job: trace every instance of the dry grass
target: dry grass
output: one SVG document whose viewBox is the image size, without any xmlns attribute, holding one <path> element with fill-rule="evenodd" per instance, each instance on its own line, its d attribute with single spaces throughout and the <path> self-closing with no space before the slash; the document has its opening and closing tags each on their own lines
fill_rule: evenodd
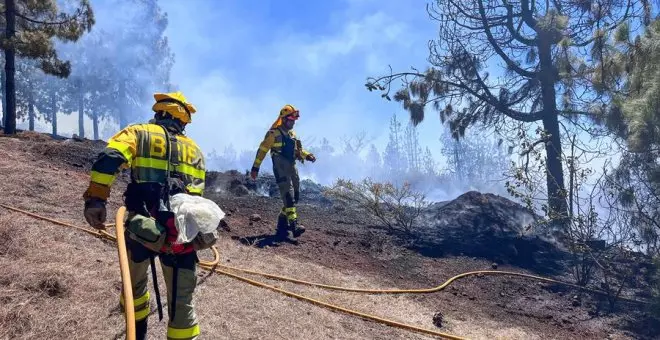
<svg viewBox="0 0 660 340">
<path fill-rule="evenodd" d="M 476 339 L 493 339 L 497 338 L 518 339 L 532 339 L 536 337 L 520 329 L 512 328 L 504 324 L 492 321 L 483 323 L 483 320 L 460 320 L 449 315 L 444 318 L 444 327 L 438 330 L 431 321 L 436 310 L 419 301 L 424 296 L 404 295 L 374 295 L 331 291 L 272 280 L 257 278 L 280 288 L 364 312 L 429 329 L 441 331 Z M 276 293 L 268 292 L 274 300 L 260 300 L 258 305 L 267 307 L 264 312 L 272 308 L 289 311 L 282 323 L 282 327 L 287 330 L 286 319 L 309 320 L 310 324 L 303 324 L 303 330 L 288 335 L 304 338 L 361 338 L 399 338 L 416 339 L 431 338 L 410 332 L 390 328 L 340 314 L 282 297 L 278 297 Z M 223 250 L 221 256 L 223 263 L 242 268 L 295 277 L 301 279 L 350 287 L 391 288 L 391 286 L 358 272 L 340 272 L 331 268 L 308 263 L 303 263 L 266 251 L 248 247 L 238 247 L 231 241 L 224 239 L 219 242 L 218 248 Z M 332 332 L 324 332 L 329 326 L 319 327 L 318 322 L 325 319 L 340 323 Z M 309 337 L 303 336 L 305 330 L 310 330 Z M 249 338 L 249 334 L 244 334 L 237 338 Z M 285 304 L 295 303 L 289 308 L 285 308 Z M 250 291 L 256 288 L 242 286 Z M 209 280 L 209 287 L 216 283 Z M 240 326 L 241 320 L 235 320 Z M 294 324 L 287 328 L 296 328 Z"/>
</svg>

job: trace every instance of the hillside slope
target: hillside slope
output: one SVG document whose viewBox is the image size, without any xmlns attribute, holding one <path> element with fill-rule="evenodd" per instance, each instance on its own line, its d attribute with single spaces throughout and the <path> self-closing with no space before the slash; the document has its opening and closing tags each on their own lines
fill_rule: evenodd
<svg viewBox="0 0 660 340">
<path fill-rule="evenodd" d="M 65 228 L 0 208 L 0 335 L 0 339 L 123 339 L 123 318 L 117 303 L 121 285 L 115 245 L 79 231 Z M 352 287 L 390 288 L 417 288 L 434 286 L 461 272 L 491 268 L 491 262 L 465 256 L 425 257 L 399 245 L 380 229 L 369 227 L 369 221 L 358 213 L 340 212 L 302 203 L 299 213 L 308 230 L 297 244 L 264 244 L 273 230 L 280 203 L 278 198 L 222 195 L 217 198 L 220 206 L 231 215 L 227 219 L 231 231 L 223 233 L 218 245 L 222 263 L 312 281 Z M 499 276 L 474 276 L 457 282 L 444 291 L 425 295 L 372 295 L 329 291 L 259 278 L 258 279 L 301 294 L 398 321 L 474 339 L 567 339 L 640 338 L 639 334 L 630 333 L 631 328 L 640 328 L 630 323 L 628 314 L 596 315 L 596 299 L 573 290 L 523 279 Z M 367 321 L 306 303 L 217 274 L 200 271 L 195 301 L 205 339 L 425 339 L 429 337 Z M 92 159 L 105 143 L 73 140 L 57 141 L 36 133 L 22 133 L 16 138 L 0 137 L 0 202 L 83 227 L 81 194 L 87 184 Z M 167 314 L 159 323 L 153 298 L 149 332 L 152 338 L 164 338 Z M 126 178 L 115 184 L 108 209 L 110 222 L 120 204 Z M 442 314 L 442 327 L 438 328 L 432 320 L 437 313 Z M 514 267 L 499 266 L 502 270 L 522 271 Z M 251 221 L 252 214 L 260 214 L 260 221 Z M 166 291 L 160 279 L 162 295 Z M 200 254 L 206 258 L 210 252 Z"/>
</svg>

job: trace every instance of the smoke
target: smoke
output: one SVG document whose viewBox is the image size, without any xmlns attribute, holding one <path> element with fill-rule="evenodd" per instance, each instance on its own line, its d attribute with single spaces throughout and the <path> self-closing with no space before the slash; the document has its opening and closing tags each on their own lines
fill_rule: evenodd
<svg viewBox="0 0 660 340">
<path fill-rule="evenodd" d="M 155 76 L 149 65 L 134 67 L 150 49 L 152 41 L 142 39 L 132 44 L 132 37 L 141 38 L 159 32 L 162 22 L 153 20 L 149 13 L 159 13 L 149 5 L 156 4 L 168 15 L 164 34 L 175 59 L 169 78 L 174 88 L 181 90 L 198 109 L 186 132 L 206 151 L 209 169 L 249 171 L 260 142 L 282 105 L 290 103 L 301 109 L 301 118 L 295 128 L 307 148 L 316 154 L 318 162 L 299 165 L 301 177 L 326 185 L 332 185 L 337 178 L 357 180 L 367 177 L 400 184 L 407 181 L 436 201 L 452 199 L 468 190 L 504 193 L 495 171 L 483 170 L 493 177 L 478 178 L 472 175 L 460 177 L 443 150 L 445 143 L 439 139 L 443 132 L 440 122 L 431 115 L 415 131 L 415 140 L 405 140 L 408 119 L 398 103 L 389 102 L 364 88 L 366 77 L 388 73 L 390 64 L 393 69 L 424 68 L 428 54 L 427 39 L 435 34 L 435 22 L 429 21 L 423 5 L 415 6 L 398 2 L 351 1 L 311 5 L 305 17 L 290 15 L 293 8 L 273 7 L 271 12 L 258 10 L 239 1 L 187 3 L 178 1 L 138 1 L 101 0 L 92 2 L 97 23 L 91 32 L 74 44 L 59 45 L 60 52 L 72 61 L 72 76 L 92 79 L 100 73 L 117 75 L 125 65 L 134 81 L 130 91 L 133 103 L 116 103 L 131 121 L 143 121 L 150 116 L 151 93 L 167 90 L 148 81 Z M 58 116 L 58 132 L 66 136 L 77 132 L 77 115 L 62 111 Z M 390 118 L 393 111 L 398 111 L 402 139 L 394 149 L 390 148 Z M 102 118 L 99 130 L 104 139 L 118 131 L 116 117 Z M 111 106 L 118 92 L 116 83 L 112 91 L 100 92 L 95 100 L 107 100 Z M 262 173 L 272 172 L 271 163 L 266 158 L 261 169 Z M 88 115 L 85 119 L 86 136 L 93 129 Z M 432 165 L 423 164 L 428 147 Z M 49 132 L 49 127 L 38 124 L 38 128 Z M 391 159 L 401 159 L 401 164 L 392 164 Z M 412 162 L 406 157 L 415 154 Z"/>
<path fill-rule="evenodd" d="M 315 154 L 317 161 L 298 164 L 299 173 L 302 180 L 306 179 L 324 186 L 332 186 L 339 178 L 347 180 L 360 181 L 367 177 L 380 182 L 388 182 L 398 185 L 409 183 L 414 190 L 425 194 L 428 201 L 436 202 L 451 200 L 468 191 L 487 192 L 509 197 L 501 179 L 508 163 L 507 155 L 498 152 L 494 143 L 474 133 L 468 133 L 462 151 L 461 159 L 469 160 L 470 171 L 452 166 L 446 157 L 455 155 L 446 153 L 454 149 L 442 146 L 448 139 L 439 139 L 433 147 L 441 150 L 440 159 L 433 159 L 431 154 L 421 157 L 421 150 L 428 146 L 418 140 L 414 129 L 402 129 L 394 121 L 390 135 L 399 133 L 400 142 L 394 142 L 392 138 L 386 147 L 378 147 L 374 144 L 366 146 L 365 141 L 370 140 L 363 134 L 341 138 L 333 141 L 328 138 L 314 139 L 312 143 L 303 143 L 304 148 Z M 207 167 L 219 171 L 236 170 L 247 173 L 252 167 L 259 145 L 255 143 L 252 148 L 239 151 L 232 145 L 225 147 L 223 151 L 213 150 L 207 154 Z M 260 168 L 260 173 L 272 173 L 272 163 L 267 155 Z M 409 140 L 408 145 L 419 145 L 406 151 L 403 146 L 405 140 Z M 395 165 L 387 160 L 400 159 Z"/>
</svg>

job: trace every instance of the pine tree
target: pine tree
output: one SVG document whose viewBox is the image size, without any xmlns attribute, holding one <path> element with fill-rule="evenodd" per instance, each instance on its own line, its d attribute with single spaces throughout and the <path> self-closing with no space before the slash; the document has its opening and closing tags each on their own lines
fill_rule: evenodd
<svg viewBox="0 0 660 340">
<path fill-rule="evenodd" d="M 432 155 L 431 150 L 427 147 L 426 147 L 423 160 L 423 168 L 426 175 L 431 176 L 436 176 L 437 174 L 436 167 L 436 163 Z"/>
<path fill-rule="evenodd" d="M 430 67 L 426 72 L 402 72 L 369 79 L 366 85 L 369 90 L 381 90 L 385 99 L 390 99 L 389 92 L 394 82 L 402 80 L 405 87 L 394 95 L 395 101 L 401 102 L 408 111 L 415 125 L 424 119 L 426 105 L 430 104 L 439 112 L 442 121 L 448 120 L 450 128 L 456 138 L 463 136 L 467 127 L 479 122 L 496 127 L 508 122 L 540 123 L 546 132 L 540 137 L 545 147 L 546 165 L 546 182 L 549 205 L 549 215 L 565 225 L 568 212 L 562 165 L 560 119 L 569 125 L 584 117 L 603 116 L 600 103 L 607 99 L 594 92 L 593 84 L 598 78 L 609 79 L 607 74 L 599 74 L 600 57 L 605 49 L 603 42 L 616 31 L 617 27 L 633 19 L 649 18 L 650 1 L 577 1 L 569 0 L 545 1 L 471 0 L 467 1 L 447 0 L 435 0 L 435 6 L 430 7 L 431 17 L 439 22 L 439 39 L 431 46 Z M 497 63 L 504 66 L 501 76 L 492 77 L 484 69 Z"/>
<path fill-rule="evenodd" d="M 470 184 L 474 186 L 484 186 L 490 181 L 496 180 L 508 170 L 510 157 L 505 151 L 504 148 L 494 141 L 475 134 L 471 134 L 459 140 L 453 138 L 450 131 L 446 131 L 441 140 L 442 144 L 441 153 L 447 160 L 448 168 L 455 181 L 462 183 Z"/>
<path fill-rule="evenodd" d="M 374 144 L 371 144 L 368 153 L 366 157 L 367 166 L 369 167 L 370 177 L 375 178 L 379 176 L 380 170 L 382 167 L 382 162 L 380 154 L 378 150 Z"/>
<path fill-rule="evenodd" d="M 627 147 L 616 170 L 609 178 L 609 183 L 617 196 L 617 203 L 624 207 L 628 214 L 627 218 L 637 230 L 640 240 L 650 255 L 660 255 L 660 103 L 658 99 L 660 95 L 660 20 L 656 18 L 646 29 L 642 35 L 632 40 L 629 25 L 622 25 L 615 36 L 612 43 L 616 49 L 612 48 L 608 49 L 609 53 L 601 59 L 601 63 L 619 72 L 610 72 L 609 77 L 600 87 L 612 97 L 612 103 L 606 122 L 611 131 L 623 140 Z M 617 88 L 612 88 L 611 84 L 623 84 Z"/>
<path fill-rule="evenodd" d="M 401 137 L 401 125 L 398 121 L 396 115 L 393 115 L 390 121 L 390 131 L 388 143 L 386 146 L 383 156 L 383 160 L 388 176 L 392 179 L 400 177 L 405 171 L 405 158 L 403 151 Z"/>
<path fill-rule="evenodd" d="M 51 123 L 53 136 L 58 136 L 58 113 L 70 114 L 71 111 L 66 110 L 66 104 L 70 99 L 70 92 L 64 79 L 50 75 L 45 75 L 43 78 L 43 86 L 39 86 L 39 92 L 36 93 L 35 105 L 39 112 L 44 112 L 44 117 L 47 123 Z"/>
<path fill-rule="evenodd" d="M 87 0 L 80 0 L 78 6 L 72 15 L 58 11 L 56 0 L 5 0 L 3 11 L 3 23 L 6 28 L 0 47 L 5 51 L 5 86 L 4 86 L 6 106 L 4 110 L 4 133 L 14 135 L 16 127 L 16 95 L 15 78 L 16 56 L 38 60 L 40 68 L 46 73 L 60 77 L 67 77 L 70 72 L 70 63 L 59 59 L 52 41 L 53 37 L 65 41 L 76 41 L 95 24 L 94 18 L 91 6 Z"/>
<path fill-rule="evenodd" d="M 131 14 L 118 17 L 118 21 L 123 29 L 115 33 L 106 42 L 109 50 L 132 51 L 128 53 L 122 53 L 112 60 L 111 70 L 113 77 L 112 87 L 108 90 L 113 98 L 112 115 L 116 120 L 121 128 L 134 121 L 140 120 L 142 115 L 151 110 L 144 104 L 153 102 L 152 92 L 167 92 L 173 90 L 169 80 L 170 72 L 174 59 L 164 32 L 168 23 L 167 16 L 158 5 L 156 0 L 112 0 L 111 5 L 113 10 Z"/>
<path fill-rule="evenodd" d="M 409 123 L 405 131 L 405 140 L 404 138 L 405 154 L 408 162 L 408 166 L 407 170 L 410 172 L 419 172 L 421 169 L 421 154 L 422 150 L 419 144 L 419 135 L 417 130 L 415 126 L 411 123 Z"/>
<path fill-rule="evenodd" d="M 27 116 L 28 120 L 28 129 L 33 132 L 35 128 L 35 121 L 37 118 L 37 109 L 36 111 L 37 100 L 41 90 L 45 84 L 45 75 L 38 66 L 35 60 L 21 58 L 17 60 L 16 65 L 16 78 L 15 76 L 17 97 L 16 104 L 16 118 L 21 119 Z"/>
</svg>

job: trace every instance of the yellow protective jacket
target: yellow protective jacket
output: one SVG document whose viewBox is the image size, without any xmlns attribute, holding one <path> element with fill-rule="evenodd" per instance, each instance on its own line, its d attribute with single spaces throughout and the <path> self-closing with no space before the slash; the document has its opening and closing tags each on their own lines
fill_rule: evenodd
<svg viewBox="0 0 660 340">
<path fill-rule="evenodd" d="M 166 147 L 166 137 L 163 126 L 151 123 L 130 125 L 110 138 L 106 147 L 92 166 L 90 185 L 84 194 L 85 199 L 92 197 L 107 200 L 110 192 L 110 188 L 119 170 L 125 168 L 131 168 L 131 180 L 137 183 L 165 183 L 168 166 Z M 205 182 L 205 161 L 202 151 L 193 140 L 184 135 L 174 133 L 168 130 L 169 137 L 177 139 L 171 141 L 171 161 L 169 165 L 171 176 L 180 178 L 185 186 L 188 193 L 202 195 L 204 190 Z"/>
<path fill-rule="evenodd" d="M 259 169 L 260 166 L 267 153 L 270 151 L 272 156 L 275 154 L 280 155 L 293 163 L 296 159 L 303 160 L 311 153 L 302 148 L 302 145 L 300 141 L 296 136 L 294 131 L 292 130 L 285 131 L 280 127 L 269 129 L 260 145 L 255 158 L 252 169 L 254 170 Z"/>
</svg>

